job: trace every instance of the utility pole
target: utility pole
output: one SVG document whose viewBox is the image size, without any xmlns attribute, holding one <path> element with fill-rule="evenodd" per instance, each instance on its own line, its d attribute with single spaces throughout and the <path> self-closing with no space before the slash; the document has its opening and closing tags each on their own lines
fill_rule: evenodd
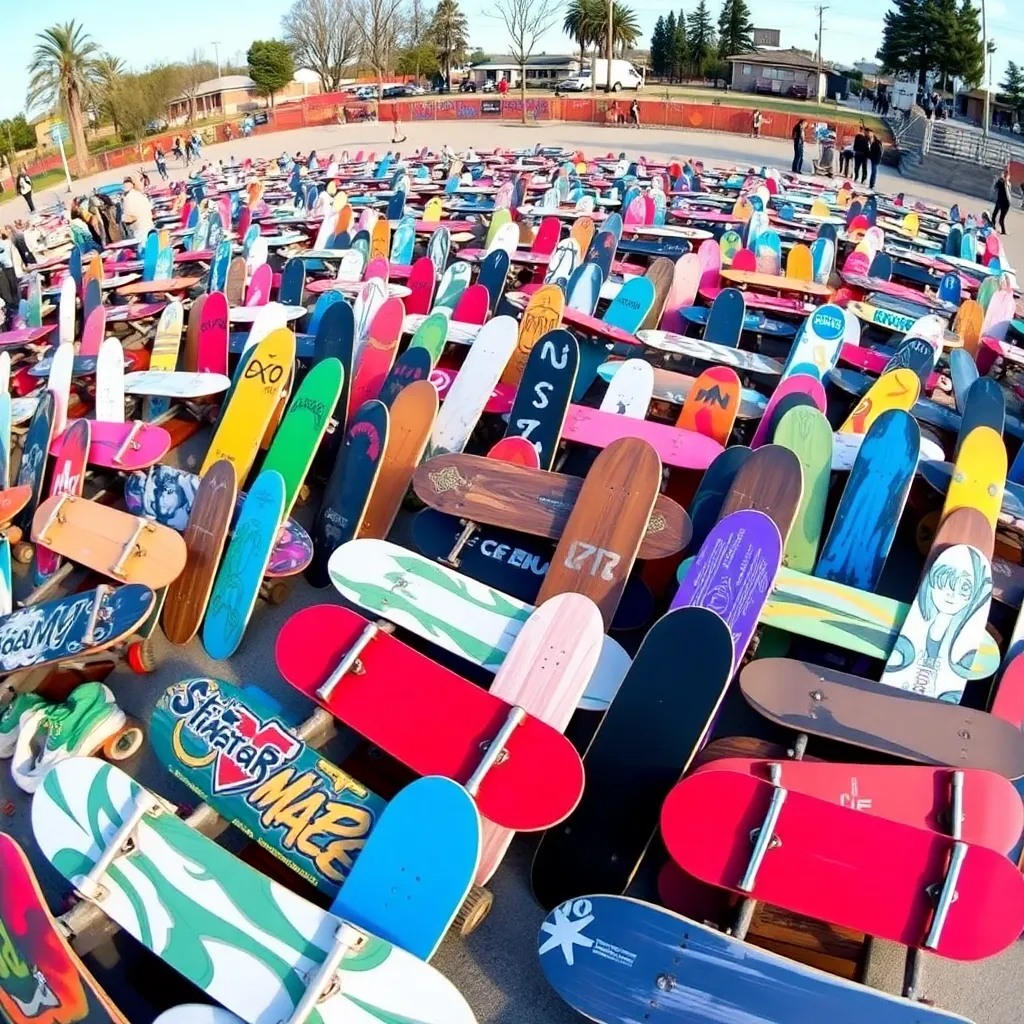
<svg viewBox="0 0 1024 1024">
<path fill-rule="evenodd" d="M 607 9 L 606 68 L 606 84 L 605 89 L 606 93 L 611 93 L 612 89 L 612 82 L 611 63 L 613 43 L 613 34 L 614 0 L 608 0 Z M 594 73 L 596 83 L 596 67 Z"/>
<path fill-rule="evenodd" d="M 219 56 L 219 49 L 220 41 L 212 41 L 212 44 L 215 50 L 215 57 L 217 69 L 217 78 L 221 77 L 221 66 Z"/>
<path fill-rule="evenodd" d="M 988 71 L 988 83 L 984 90 L 983 129 L 983 136 L 987 138 L 989 134 L 991 86 L 991 63 L 992 59 L 988 51 L 988 45 L 986 23 L 986 7 L 985 0 L 981 0 L 981 18 L 983 53 Z"/>
<path fill-rule="evenodd" d="M 826 6 L 818 5 L 819 21 L 819 28 L 817 36 L 818 43 L 817 56 L 816 102 L 821 102 L 822 98 L 821 91 L 822 59 L 823 14 L 825 10 L 830 9 Z"/>
</svg>

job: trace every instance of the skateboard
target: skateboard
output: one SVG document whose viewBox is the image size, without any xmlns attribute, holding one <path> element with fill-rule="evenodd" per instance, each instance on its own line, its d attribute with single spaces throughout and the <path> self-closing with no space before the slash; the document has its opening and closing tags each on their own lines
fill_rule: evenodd
<svg viewBox="0 0 1024 1024">
<path fill-rule="evenodd" d="M 534 607 L 386 541 L 359 540 L 346 543 L 333 554 L 329 568 L 332 583 L 342 596 L 364 610 L 382 616 L 423 638 L 494 673 L 499 668 L 516 636 L 533 611 Z M 605 636 L 598 665 L 579 704 L 585 710 L 604 710 L 614 695 L 630 662 L 620 645 Z"/>
<path fill-rule="evenodd" d="M 481 329 L 452 384 L 445 395 L 442 407 L 436 419 L 427 451 L 427 457 L 452 452 L 461 452 L 465 447 L 516 346 L 516 322 L 511 316 L 497 316 L 486 323 Z"/>
<path fill-rule="evenodd" d="M 450 320 L 443 312 L 436 312 L 424 317 L 415 330 L 409 348 L 414 349 L 422 348 L 429 353 L 431 369 L 436 365 L 444 349 L 448 339 Z"/>
<path fill-rule="evenodd" d="M 331 418 L 342 390 L 343 366 L 337 358 L 326 358 L 316 363 L 305 377 L 292 398 L 280 426 L 275 435 L 260 471 L 273 470 L 281 474 L 285 487 L 285 499 L 282 517 L 289 516 L 319 445 L 331 422 Z"/>
<path fill-rule="evenodd" d="M 619 364 L 615 374 L 609 382 L 599 407 L 600 411 L 641 420 L 645 419 L 653 393 L 653 367 L 642 358 L 630 358 Z"/>
<path fill-rule="evenodd" d="M 1024 596 L 1018 580 L 1019 567 L 1000 559 L 992 560 L 994 548 L 994 538 L 990 525 L 984 515 L 977 509 L 965 507 L 958 509 L 941 519 L 937 511 L 931 513 L 917 526 L 916 537 L 919 551 L 930 558 L 935 558 L 946 548 L 954 544 L 968 544 L 982 552 L 992 563 L 993 587 L 993 598 L 1014 607 L 1018 599 Z"/>
<path fill-rule="evenodd" d="M 1003 391 L 999 383 L 992 378 L 984 377 L 975 381 L 967 391 L 964 407 L 961 413 L 961 422 L 953 457 L 955 463 L 961 443 L 975 427 L 984 426 L 989 427 L 1002 437 L 1005 423 L 1006 404 Z"/>
<path fill-rule="evenodd" d="M 47 454 L 50 448 L 55 410 L 55 399 L 48 390 L 40 399 L 33 415 L 23 444 L 21 461 L 15 482 L 16 486 L 29 486 L 30 498 L 16 519 L 18 526 L 27 533 L 41 497 L 47 468 Z"/>
<path fill-rule="evenodd" d="M 64 494 L 81 496 L 84 484 L 87 458 L 90 444 L 90 422 L 86 420 L 77 420 L 68 430 L 63 442 L 60 457 L 56 459 L 50 485 L 50 497 Z M 59 555 L 41 546 L 37 546 L 34 554 L 33 581 L 36 586 L 40 586 L 56 573 L 62 563 Z"/>
<path fill-rule="evenodd" d="M 736 372 L 729 367 L 717 366 L 703 371 L 692 386 L 685 398 L 675 425 L 680 428 L 702 434 L 723 446 L 727 445 L 741 402 L 741 385 Z"/>
<path fill-rule="evenodd" d="M 556 540 L 560 539 L 584 484 L 582 478 L 519 466 L 492 459 L 462 454 L 437 457 L 421 464 L 413 476 L 413 487 L 418 497 L 431 508 L 471 523 L 482 523 Z M 637 556 L 644 559 L 665 557 L 682 551 L 691 537 L 688 516 L 677 503 L 658 494 Z M 453 550 L 455 556 L 449 560 L 456 563 L 459 554 Z"/>
<path fill-rule="evenodd" d="M 244 482 L 256 456 L 260 443 L 291 375 L 295 354 L 295 336 L 290 330 L 283 328 L 274 331 L 254 348 L 241 362 L 237 386 L 230 395 L 200 471 L 200 477 L 216 462 L 225 457 L 234 466 L 239 486 Z"/>
<path fill-rule="evenodd" d="M 763 446 L 744 460 L 734 477 L 720 509 L 719 519 L 738 511 L 750 509 L 766 513 L 779 529 L 784 548 L 802 500 L 803 479 L 800 461 L 793 451 L 776 444 Z"/>
<path fill-rule="evenodd" d="M 432 368 L 430 354 L 425 348 L 410 348 L 394 362 L 382 384 L 376 397 L 390 409 L 395 399 L 406 386 L 418 381 L 429 380 Z"/>
<path fill-rule="evenodd" d="M 545 833 L 535 853 L 531 870 L 531 888 L 540 905 L 550 909 L 580 891 L 625 892 L 655 831 L 660 805 L 701 746 L 732 676 L 733 650 L 729 628 L 715 613 L 703 608 L 680 608 L 668 612 L 649 630 L 620 688 L 585 752 L 586 785 L 580 803 L 566 821 Z M 674 686 L 663 672 L 664 666 L 685 653 L 689 667 L 687 686 Z M 608 807 L 615 807 L 615 828 L 608 828 Z M 659 714 L 649 713 L 655 705 Z"/>
<path fill-rule="evenodd" d="M 306 608 L 290 618 L 278 635 L 276 649 L 277 667 L 287 681 L 353 729 L 421 775 L 441 775 L 461 782 L 475 799 L 481 813 L 504 827 L 521 831 L 537 831 L 562 820 L 577 804 L 583 788 L 583 767 L 573 745 L 558 731 L 526 713 L 523 708 L 493 695 L 430 660 L 355 613 L 331 604 Z M 403 707 L 401 717 L 388 713 L 387 708 Z"/>
<path fill-rule="evenodd" d="M 538 941 L 541 971 L 561 998 L 590 1020 L 611 1024 L 633 1020 L 695 1024 L 701 1021 L 749 1018 L 763 1024 L 788 1024 L 793 1021 L 828 1021 L 838 1024 L 971 1024 L 967 1019 L 918 1002 L 913 1002 L 806 966 L 649 903 L 614 895 L 577 896 L 554 908 L 542 924 Z"/>
<path fill-rule="evenodd" d="M 40 504 L 32 520 L 32 540 L 71 560 L 121 582 L 144 584 L 156 590 L 171 583 L 183 570 L 186 558 L 185 544 L 179 534 L 165 526 L 69 493 L 61 493 Z"/>
<path fill-rule="evenodd" d="M 839 429 L 840 433 L 864 434 L 875 420 L 884 412 L 890 409 L 901 409 L 909 412 L 917 401 L 921 388 L 920 378 L 911 370 L 899 369 L 885 374 L 874 383 L 856 405 L 848 418 Z"/>
<path fill-rule="evenodd" d="M 782 372 L 782 380 L 798 375 L 810 375 L 820 383 L 824 382 L 829 371 L 834 368 L 838 359 L 846 331 L 846 321 L 843 311 L 840 307 L 830 304 L 819 307 L 807 318 L 796 337 Z"/>
<path fill-rule="evenodd" d="M 370 323 L 365 343 L 361 345 L 357 356 L 354 360 L 348 405 L 348 416 L 352 415 L 365 401 L 378 398 L 382 387 L 394 363 L 401 335 L 404 312 L 401 299 L 389 297 L 379 306 Z"/>
<path fill-rule="evenodd" d="M 154 371 L 172 372 L 176 370 L 184 320 L 184 310 L 181 302 L 175 299 L 170 301 L 161 314 L 157 327 L 151 353 L 149 368 Z M 144 404 L 143 418 L 149 420 L 166 411 L 169 406 L 163 395 L 148 399 Z"/>
<path fill-rule="evenodd" d="M 768 515 L 754 510 L 743 510 L 724 516 L 712 529 L 686 573 L 670 605 L 670 609 L 696 607 L 715 612 L 729 627 L 736 665 L 742 661 L 758 624 L 758 618 L 770 593 L 782 559 L 782 542 L 778 527 Z"/>
<path fill-rule="evenodd" d="M 73 1022 L 127 1024 L 127 1019 L 119 1011 L 78 956 L 51 914 L 30 863 L 21 846 L 8 834 L 0 832 L 0 871 L 5 883 L 0 889 L 0 940 L 4 949 L 3 968 L 0 977 L 0 1016 L 13 1024 Z"/>
<path fill-rule="evenodd" d="M 763 374 L 767 376 L 781 376 L 784 364 L 773 359 L 735 348 L 691 338 L 665 331 L 643 330 L 636 333 L 637 339 L 646 346 L 673 354 L 686 356 L 695 360 L 729 366 L 738 371 Z"/>
<path fill-rule="evenodd" d="M 788 410 L 780 419 L 774 433 L 772 442 L 793 451 L 799 460 L 803 476 L 803 492 L 783 551 L 783 565 L 802 572 L 811 572 L 814 567 L 820 542 L 833 462 L 833 433 L 827 418 L 817 409 L 810 406 Z"/>
<path fill-rule="evenodd" d="M 903 760 L 917 763 L 991 770 L 1011 780 L 1024 776 L 1024 736 L 1017 727 L 993 715 L 826 668 L 792 660 L 768 658 L 751 662 L 740 672 L 740 688 L 746 700 L 758 713 L 785 728 L 857 746 Z"/>
<path fill-rule="evenodd" d="M 456 260 L 441 273 L 433 309 L 438 311 L 444 309 L 452 311 L 462 293 L 469 286 L 472 272 L 469 263 L 462 260 Z"/>
<path fill-rule="evenodd" d="M 146 371 L 137 371 L 124 375 L 124 391 L 126 395 L 154 396 L 187 400 L 212 396 L 228 391 L 232 381 L 226 374 L 204 373 L 180 371 L 163 371 L 150 369 Z"/>
<path fill-rule="evenodd" d="M 364 404 L 350 422 L 343 444 L 326 485 L 313 528 L 314 556 L 305 576 L 312 586 L 322 588 L 329 584 L 328 562 L 333 552 L 341 545 L 355 537 L 364 520 L 390 440 L 390 416 L 388 410 L 381 402 L 374 400 Z"/>
<path fill-rule="evenodd" d="M 208 654 L 218 660 L 230 657 L 240 644 L 257 598 L 283 516 L 285 486 L 281 475 L 273 470 L 264 470 L 259 475 L 246 497 L 212 587 L 203 624 L 202 643 Z"/>
<path fill-rule="evenodd" d="M 472 1024 L 474 1014 L 451 983 L 428 965 L 401 950 L 334 917 L 262 875 L 180 820 L 155 796 L 118 769 L 92 758 L 75 758 L 55 766 L 33 800 L 32 828 L 42 854 L 69 880 L 92 896 L 102 892 L 101 909 L 136 939 L 194 983 L 212 999 L 251 1023 L 298 1019 L 312 1006 L 323 1024 L 346 1021 L 356 1012 L 370 1019 L 412 1019 L 433 1024 Z M 133 835 L 127 851 L 112 851 L 109 867 L 100 844 L 111 844 L 119 832 Z M 97 825 L 89 808 L 104 806 L 104 823 Z M 90 872 L 98 876 L 101 891 L 87 879 Z"/>
<path fill-rule="evenodd" d="M 976 428 L 959 443 L 960 450 L 951 470 L 942 511 L 943 518 L 958 507 L 972 507 L 980 509 L 995 530 L 1002 502 L 1007 472 L 1007 453 L 1001 437 L 992 427 L 981 426 Z M 929 483 L 946 476 L 944 463 L 925 463 L 922 467 L 922 474 Z"/>
<path fill-rule="evenodd" d="M 186 531 L 191 509 L 202 478 L 170 466 L 158 465 L 148 471 L 130 474 L 125 481 L 124 497 L 129 512 L 152 519 L 179 532 Z M 310 561 L 313 552 L 312 541 L 304 529 L 294 519 L 286 519 L 280 530 L 267 569 L 267 577 L 287 577 L 302 571 Z M 236 521 L 247 495 L 238 492 L 232 522 Z"/>
<path fill-rule="evenodd" d="M 908 333 L 917 321 L 917 317 L 903 314 L 863 301 L 851 301 L 845 306 L 848 310 L 864 322 L 897 334 L 904 335 Z"/>
<path fill-rule="evenodd" d="M 968 392 L 972 384 L 979 379 L 979 371 L 973 357 L 963 348 L 951 351 L 949 355 L 950 376 L 957 412 L 963 415 Z"/>
<path fill-rule="evenodd" d="M 823 386 L 816 376 L 805 374 L 797 374 L 783 378 L 772 393 L 767 406 L 750 442 L 750 447 L 755 450 L 771 441 L 773 431 L 780 416 L 791 407 L 788 401 L 798 396 L 805 396 L 809 401 L 799 404 L 809 404 L 824 414 L 827 408 L 826 394 Z M 785 402 L 786 408 L 782 409 Z"/>
<path fill-rule="evenodd" d="M 124 353 L 120 340 L 115 337 L 109 337 L 102 342 L 97 359 L 95 373 L 96 378 L 95 417 L 98 422 L 123 423 L 125 419 Z"/>
<path fill-rule="evenodd" d="M 992 594 L 992 578 L 989 560 L 981 551 L 966 544 L 953 544 L 945 548 L 930 561 L 882 675 L 882 683 L 949 702 L 959 703 L 980 643 L 987 635 L 985 628 Z"/>
<path fill-rule="evenodd" d="M 920 444 L 920 429 L 908 412 L 889 410 L 876 419 L 865 435 L 836 511 L 831 528 L 822 546 L 815 572 L 818 577 L 866 591 L 873 591 L 877 586 L 894 539 L 915 475 Z"/>
<path fill-rule="evenodd" d="M 963 782 L 954 782 L 954 769 L 912 765 L 840 764 L 757 755 L 719 757 L 695 768 L 694 774 L 709 771 L 735 772 L 770 781 L 772 763 L 782 761 L 785 788 L 837 805 L 942 834 L 949 835 L 951 798 L 954 786 L 961 786 L 964 808 L 961 837 L 966 843 L 982 845 L 1006 854 L 1017 844 L 1024 829 L 1024 807 L 1012 784 L 998 773 L 976 769 L 961 769 Z"/>
<path fill-rule="evenodd" d="M 196 372 L 226 374 L 228 369 L 229 308 L 227 298 L 223 291 L 215 291 L 206 296 L 202 306 L 197 312 L 195 304 L 190 312 L 189 323 L 190 330 L 186 338 L 184 369 Z M 198 325 L 194 340 L 191 330 L 194 319 Z"/>
<path fill-rule="evenodd" d="M 184 535 L 187 554 L 185 567 L 181 574 L 168 588 L 162 619 L 164 633 L 171 644 L 182 645 L 188 643 L 196 633 L 205 613 L 226 540 L 237 497 L 237 484 L 231 464 L 223 460 L 214 464 L 200 482 L 193 496 Z"/>
<path fill-rule="evenodd" d="M 661 833 L 671 857 L 685 870 L 699 880 L 800 913 L 959 960 L 975 960 L 998 953 L 1018 937 L 1024 920 L 1024 876 L 1003 854 L 984 846 L 844 807 L 787 787 L 785 763 L 776 763 L 771 782 L 729 771 L 698 772 L 677 786 L 667 798 L 661 814 Z M 875 857 L 878 849 L 885 849 L 899 868 Z M 700 826 L 711 815 L 721 826 L 710 832 Z M 959 834 L 961 808 L 956 801 L 954 827 Z M 808 877 L 820 884 L 807 886 Z"/>
<path fill-rule="evenodd" d="M 307 746 L 274 714 L 264 712 L 244 689 L 216 679 L 202 677 L 183 680 L 170 686 L 159 698 L 151 718 L 150 737 L 159 763 L 220 814 L 329 898 L 334 896 L 350 872 L 369 835 L 387 806 L 385 801 Z"/>
<path fill-rule="evenodd" d="M 62 343 L 57 347 L 50 364 L 46 388 L 54 396 L 54 432 L 58 433 L 64 430 L 67 420 L 67 412 L 71 389 L 73 365 L 75 360 L 73 344 Z"/>
<path fill-rule="evenodd" d="M 155 601 L 153 590 L 137 583 L 116 588 L 106 585 L 50 601 L 18 609 L 0 619 L 0 674 L 71 660 L 81 655 L 107 649 L 133 633 L 150 615 Z"/>
<path fill-rule="evenodd" d="M 519 322 L 515 349 L 499 377 L 502 383 L 517 387 L 522 377 L 532 349 L 543 336 L 559 327 L 562 319 L 565 302 L 565 293 L 557 284 L 545 284 L 532 294 Z"/>
</svg>

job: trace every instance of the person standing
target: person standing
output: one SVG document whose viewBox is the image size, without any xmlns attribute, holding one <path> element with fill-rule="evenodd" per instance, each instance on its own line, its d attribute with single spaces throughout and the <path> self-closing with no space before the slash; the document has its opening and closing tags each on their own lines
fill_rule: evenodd
<svg viewBox="0 0 1024 1024">
<path fill-rule="evenodd" d="M 638 100 L 634 98 L 630 106 L 630 116 L 632 124 L 638 129 L 641 127 L 640 122 L 640 110 Z"/>
<path fill-rule="evenodd" d="M 166 156 L 159 144 L 155 150 L 154 154 L 156 167 L 163 181 L 168 181 L 168 174 Z"/>
<path fill-rule="evenodd" d="M 755 108 L 752 114 L 752 138 L 760 138 L 760 135 L 762 123 L 762 115 L 759 109 Z"/>
<path fill-rule="evenodd" d="M 152 207 L 148 198 L 141 190 L 136 188 L 134 179 L 130 176 L 126 176 L 123 182 L 124 194 L 122 201 L 122 221 L 132 238 L 144 243 L 153 227 Z"/>
<path fill-rule="evenodd" d="M 1007 235 L 1005 220 L 1006 214 L 1011 210 L 1009 172 L 1008 168 L 1004 168 L 995 184 L 995 203 L 991 219 L 994 231 L 998 224 L 1001 235 Z"/>
<path fill-rule="evenodd" d="M 854 164 L 854 181 L 863 183 L 867 182 L 867 165 L 869 144 L 864 126 L 860 125 L 853 142 Z"/>
<path fill-rule="evenodd" d="M 883 152 L 881 141 L 873 132 L 868 131 L 868 159 L 870 166 L 869 188 L 874 189 L 876 185 L 877 171 L 882 158 Z"/>
<path fill-rule="evenodd" d="M 794 158 L 792 168 L 793 173 L 798 174 L 803 174 L 805 132 L 807 120 L 800 118 L 794 127 L 792 135 L 794 150 Z"/>
<path fill-rule="evenodd" d="M 398 104 L 393 102 L 391 111 L 393 128 L 391 142 L 392 145 L 399 144 L 407 140 L 401 129 L 401 124 L 399 114 Z"/>
<path fill-rule="evenodd" d="M 8 329 L 12 327 L 18 310 L 20 287 L 14 264 L 13 246 L 10 234 L 10 228 L 4 226 L 0 231 L 0 299 L 4 305 L 0 317 L 4 327 Z"/>
<path fill-rule="evenodd" d="M 31 178 L 27 174 L 23 167 L 18 174 L 16 182 L 16 189 L 25 201 L 31 214 L 35 212 L 33 193 L 33 186 Z"/>
</svg>

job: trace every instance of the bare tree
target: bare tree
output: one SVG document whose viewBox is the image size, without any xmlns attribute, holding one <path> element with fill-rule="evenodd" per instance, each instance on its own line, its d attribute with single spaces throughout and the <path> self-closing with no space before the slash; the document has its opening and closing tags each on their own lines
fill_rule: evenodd
<svg viewBox="0 0 1024 1024">
<path fill-rule="evenodd" d="M 358 31 L 362 59 L 374 72 L 378 81 L 378 99 L 383 86 L 384 78 L 392 69 L 404 25 L 403 0 L 354 0 L 352 12 L 353 21 Z"/>
<path fill-rule="evenodd" d="M 281 21 L 285 39 L 292 47 L 297 65 L 313 71 L 318 75 L 323 91 L 329 93 L 338 92 L 346 75 L 344 70 L 359 54 L 361 38 L 358 28 L 353 24 L 353 16 L 349 0 L 295 0 Z"/>
<path fill-rule="evenodd" d="M 427 37 L 432 19 L 432 12 L 425 9 L 422 0 L 411 0 L 405 25 L 408 50 L 412 59 L 416 81 L 420 80 L 422 47 Z"/>
<path fill-rule="evenodd" d="M 189 108 L 188 122 L 196 121 L 197 110 L 196 105 L 199 87 L 216 75 L 216 66 L 206 58 L 202 51 L 194 49 L 188 58 L 180 65 L 181 87 L 181 93 L 188 100 Z"/>
<path fill-rule="evenodd" d="M 559 16 L 560 8 L 556 0 L 492 0 L 495 11 L 491 16 L 499 19 L 504 23 L 509 35 L 511 57 L 519 65 L 523 123 L 527 123 L 526 100 L 526 65 L 541 36 L 552 27 Z"/>
</svg>

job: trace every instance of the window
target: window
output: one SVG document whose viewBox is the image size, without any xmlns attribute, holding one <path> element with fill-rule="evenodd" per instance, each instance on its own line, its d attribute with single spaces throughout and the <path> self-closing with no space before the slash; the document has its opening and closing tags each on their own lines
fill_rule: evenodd
<svg viewBox="0 0 1024 1024">
<path fill-rule="evenodd" d="M 743 64 L 742 67 L 742 74 L 749 77 L 752 73 L 752 67 L 748 64 Z"/>
</svg>

